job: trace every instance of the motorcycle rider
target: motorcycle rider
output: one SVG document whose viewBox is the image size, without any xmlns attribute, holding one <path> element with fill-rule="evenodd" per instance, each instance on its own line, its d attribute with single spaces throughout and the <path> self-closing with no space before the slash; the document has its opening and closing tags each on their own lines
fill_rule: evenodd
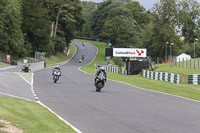
<svg viewBox="0 0 200 133">
<path fill-rule="evenodd" d="M 104 67 L 101 67 L 97 72 L 95 76 L 95 87 L 97 85 L 96 82 L 97 79 L 101 72 L 103 72 L 103 73 L 105 77 L 105 82 L 107 78 L 107 74 Z"/>
<path fill-rule="evenodd" d="M 60 76 L 61 76 L 61 70 L 58 65 L 54 68 L 54 69 L 52 73 L 53 76 L 55 71 L 56 71 L 60 72 Z"/>
</svg>

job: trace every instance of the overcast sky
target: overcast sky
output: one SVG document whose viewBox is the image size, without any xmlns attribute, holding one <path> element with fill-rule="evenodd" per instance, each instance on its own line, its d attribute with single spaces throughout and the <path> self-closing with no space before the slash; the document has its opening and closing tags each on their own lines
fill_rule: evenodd
<svg viewBox="0 0 200 133">
<path fill-rule="evenodd" d="M 160 0 L 136 0 L 139 1 L 139 2 L 143 7 L 147 9 L 147 10 L 152 8 L 154 3 L 158 2 Z M 97 2 L 101 2 L 104 0 L 81 0 L 84 1 L 92 1 Z M 200 0 L 195 0 L 199 2 L 200 2 Z"/>
</svg>

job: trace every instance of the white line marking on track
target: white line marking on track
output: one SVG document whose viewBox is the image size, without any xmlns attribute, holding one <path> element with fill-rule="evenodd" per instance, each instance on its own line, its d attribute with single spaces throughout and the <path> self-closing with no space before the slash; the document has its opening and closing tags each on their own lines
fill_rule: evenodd
<svg viewBox="0 0 200 133">
<path fill-rule="evenodd" d="M 33 101 L 34 103 L 34 101 L 29 99 L 17 96 L 5 93 L 1 92 L 0 93 L 0 94 L 11 97 L 20 99 L 28 101 Z"/>
<path fill-rule="evenodd" d="M 67 121 L 53 111 L 51 109 L 45 105 L 40 101 L 39 102 L 39 98 L 38 98 L 36 93 L 35 92 L 33 84 L 33 80 L 34 72 L 32 75 L 32 79 L 31 90 L 37 102 L 38 103 L 42 106 L 46 108 L 51 112 L 57 116 L 57 117 L 68 125 L 74 130 L 78 133 L 83 133 Z M 67 63 L 75 56 L 77 49 L 75 49 L 75 52 L 73 56 L 67 61 L 61 65 L 61 66 Z M 51 68 L 53 67 L 48 67 Z M 47 67 L 46 69 L 48 69 Z"/>
</svg>

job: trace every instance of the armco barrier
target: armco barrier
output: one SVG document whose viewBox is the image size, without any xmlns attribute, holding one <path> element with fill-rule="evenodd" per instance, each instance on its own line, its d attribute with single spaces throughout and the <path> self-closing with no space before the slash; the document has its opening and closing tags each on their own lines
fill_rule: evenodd
<svg viewBox="0 0 200 133">
<path fill-rule="evenodd" d="M 200 85 L 198 84 L 200 84 L 200 75 L 196 74 L 191 74 L 193 75 L 188 75 L 188 84 Z"/>
<path fill-rule="evenodd" d="M 181 84 L 182 75 L 178 74 L 171 73 L 161 72 L 148 71 L 143 69 L 143 77 L 146 77 L 150 79 L 156 80 L 160 80 L 169 82 L 179 84 Z"/>
<path fill-rule="evenodd" d="M 24 66 L 28 67 L 31 72 L 33 72 L 44 69 L 44 61 L 39 62 L 29 63 L 22 64 L 22 70 Z"/>
<path fill-rule="evenodd" d="M 100 67 L 104 67 L 105 69 L 105 71 L 109 71 L 114 73 L 118 73 L 118 65 L 108 65 L 98 64 L 94 64 L 94 68 L 98 69 L 96 68 Z"/>
</svg>

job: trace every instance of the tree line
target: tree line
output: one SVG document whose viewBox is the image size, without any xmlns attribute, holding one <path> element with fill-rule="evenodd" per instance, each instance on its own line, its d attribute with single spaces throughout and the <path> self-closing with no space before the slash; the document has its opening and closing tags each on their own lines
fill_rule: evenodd
<svg viewBox="0 0 200 133">
<path fill-rule="evenodd" d="M 194 41 L 196 38 L 200 40 L 200 19 L 199 21 L 200 13 L 200 5 L 197 1 L 193 0 L 161 0 L 153 5 L 151 10 L 146 10 L 138 1 L 124 0 L 106 0 L 100 3 L 82 1 L 81 3 L 82 9 L 82 15 L 85 21 L 82 27 L 82 31 L 77 32 L 77 35 L 86 37 L 95 38 L 100 38 L 104 40 L 113 44 L 113 47 L 138 48 L 147 48 L 148 53 L 147 54 L 152 57 L 165 57 L 165 50 L 168 50 L 167 54 L 169 57 L 170 46 L 172 55 L 177 55 L 184 52 L 193 56 L 194 43 L 196 43 L 196 57 L 200 57 L 200 41 Z M 173 46 L 170 44 L 174 44 Z"/>
<path fill-rule="evenodd" d="M 1 55 L 9 54 L 16 58 L 20 57 L 33 55 L 35 51 L 44 52 L 49 56 L 58 52 L 63 52 L 64 48 L 68 46 L 71 40 L 74 36 L 74 31 L 80 30 L 82 25 L 84 21 L 81 14 L 81 8 L 79 0 L 22 0 L 0 0 L 0 51 Z"/>
<path fill-rule="evenodd" d="M 17 58 L 27 56 L 33 55 L 35 51 L 44 52 L 49 56 L 58 52 L 63 52 L 70 42 L 75 36 L 79 36 L 93 38 L 99 38 L 104 40 L 113 44 L 113 47 L 136 48 L 147 48 L 147 54 L 152 57 L 164 57 L 166 49 L 169 56 L 170 47 L 172 55 L 177 55 L 184 52 L 193 56 L 194 42 L 196 46 L 195 58 L 200 56 L 200 19 L 200 4 L 194 0 L 161 0 L 154 4 L 153 8 L 147 11 L 138 1 L 126 0 L 105 0 L 100 3 L 76 0 L 0 0 L 0 55 L 10 54 Z M 198 38 L 198 42 L 194 40 Z M 173 42 L 174 46 L 170 46 Z"/>
</svg>

